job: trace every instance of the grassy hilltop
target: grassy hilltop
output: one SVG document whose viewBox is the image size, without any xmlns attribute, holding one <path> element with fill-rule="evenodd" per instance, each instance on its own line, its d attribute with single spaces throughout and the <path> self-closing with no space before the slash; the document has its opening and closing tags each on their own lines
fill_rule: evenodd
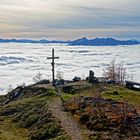
<svg viewBox="0 0 140 140">
<path fill-rule="evenodd" d="M 54 89 L 50 89 L 40 88 L 34 86 L 25 87 L 23 91 L 23 95 L 19 96 L 18 98 L 14 99 L 7 104 L 1 106 L 0 109 L 0 139 L 3 140 L 32 140 L 51 139 L 57 140 L 66 139 L 68 138 L 65 132 L 61 126 L 59 120 L 54 117 L 48 107 L 48 102 L 56 96 L 56 93 Z M 1 97 L 1 102 L 5 101 L 4 97 Z"/>
<path fill-rule="evenodd" d="M 135 91 L 127 89 L 124 87 L 116 85 L 99 84 L 93 85 L 88 83 L 84 81 L 69 84 L 64 87 L 59 88 L 59 91 L 50 85 L 44 84 L 31 85 L 23 88 L 19 87 L 14 90 L 6 95 L 0 97 L 0 140 L 49 140 L 47 139 L 55 140 L 68 140 L 72 139 L 81 140 L 111 140 L 112 138 L 116 139 L 129 140 L 129 139 L 138 140 L 140 139 L 140 97 L 140 91 Z M 61 92 L 61 96 L 57 94 Z"/>
</svg>

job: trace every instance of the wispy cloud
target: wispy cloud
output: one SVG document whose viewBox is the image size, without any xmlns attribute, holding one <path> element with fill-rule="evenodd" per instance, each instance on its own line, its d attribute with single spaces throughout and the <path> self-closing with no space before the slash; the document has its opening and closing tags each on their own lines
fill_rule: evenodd
<svg viewBox="0 0 140 140">
<path fill-rule="evenodd" d="M 107 1 L 99 0 L 83 0 L 85 1 L 77 0 L 34 0 L 9 0 L 11 1 L 0 0 L 0 10 L 1 8 L 0 17 L 0 25 L 1 31 L 0 33 L 1 37 L 17 37 L 44 38 L 46 37 L 54 39 L 60 38 L 70 39 L 74 37 L 78 37 L 83 35 L 91 37 L 91 34 L 95 34 L 99 36 L 113 36 L 127 38 L 127 37 L 131 38 L 135 37 L 139 38 L 140 34 L 139 30 L 140 28 L 140 8 L 139 10 L 140 0 L 105 0 Z"/>
</svg>

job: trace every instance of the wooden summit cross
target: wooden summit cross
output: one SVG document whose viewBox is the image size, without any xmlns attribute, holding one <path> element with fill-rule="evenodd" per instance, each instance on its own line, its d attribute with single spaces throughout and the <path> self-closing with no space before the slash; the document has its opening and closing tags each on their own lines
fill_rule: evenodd
<svg viewBox="0 0 140 140">
<path fill-rule="evenodd" d="M 54 82 L 55 78 L 55 66 L 54 68 L 55 64 L 54 61 L 55 59 L 59 59 L 59 57 L 55 57 L 54 54 L 54 49 L 52 49 L 52 57 L 47 57 L 47 59 L 52 59 L 51 66 L 52 64 L 52 79 Z"/>
</svg>

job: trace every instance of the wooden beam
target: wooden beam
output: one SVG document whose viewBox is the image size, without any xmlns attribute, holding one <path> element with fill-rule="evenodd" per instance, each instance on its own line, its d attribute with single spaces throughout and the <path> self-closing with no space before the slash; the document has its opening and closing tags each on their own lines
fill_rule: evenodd
<svg viewBox="0 0 140 140">
<path fill-rule="evenodd" d="M 51 66 L 52 64 L 52 79 L 54 82 L 55 78 L 55 66 L 54 68 L 55 64 L 54 61 L 55 59 L 59 59 L 59 57 L 55 57 L 54 54 L 54 49 L 52 49 L 52 57 L 47 57 L 47 59 L 52 59 Z"/>
</svg>

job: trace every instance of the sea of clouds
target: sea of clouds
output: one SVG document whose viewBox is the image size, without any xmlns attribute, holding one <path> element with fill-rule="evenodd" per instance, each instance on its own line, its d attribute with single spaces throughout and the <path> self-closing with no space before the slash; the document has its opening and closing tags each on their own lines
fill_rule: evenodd
<svg viewBox="0 0 140 140">
<path fill-rule="evenodd" d="M 5 94 L 9 88 L 13 87 L 14 89 L 18 85 L 25 83 L 27 85 L 33 83 L 33 78 L 38 72 L 42 73 L 42 79 L 51 79 L 51 60 L 48 60 L 47 57 L 51 56 L 51 52 L 53 47 L 55 50 L 55 55 L 61 58 L 55 61 L 56 65 L 56 73 L 60 70 L 63 75 L 64 79 L 71 79 L 75 76 L 79 76 L 84 79 L 88 74 L 89 70 L 93 70 L 96 76 L 102 76 L 103 72 L 108 63 L 114 59 L 118 62 L 123 62 L 127 70 L 128 80 L 132 80 L 140 82 L 140 45 L 128 46 L 71 46 L 56 44 L 33 44 L 11 43 L 1 43 L 0 46 L 0 94 Z"/>
</svg>

